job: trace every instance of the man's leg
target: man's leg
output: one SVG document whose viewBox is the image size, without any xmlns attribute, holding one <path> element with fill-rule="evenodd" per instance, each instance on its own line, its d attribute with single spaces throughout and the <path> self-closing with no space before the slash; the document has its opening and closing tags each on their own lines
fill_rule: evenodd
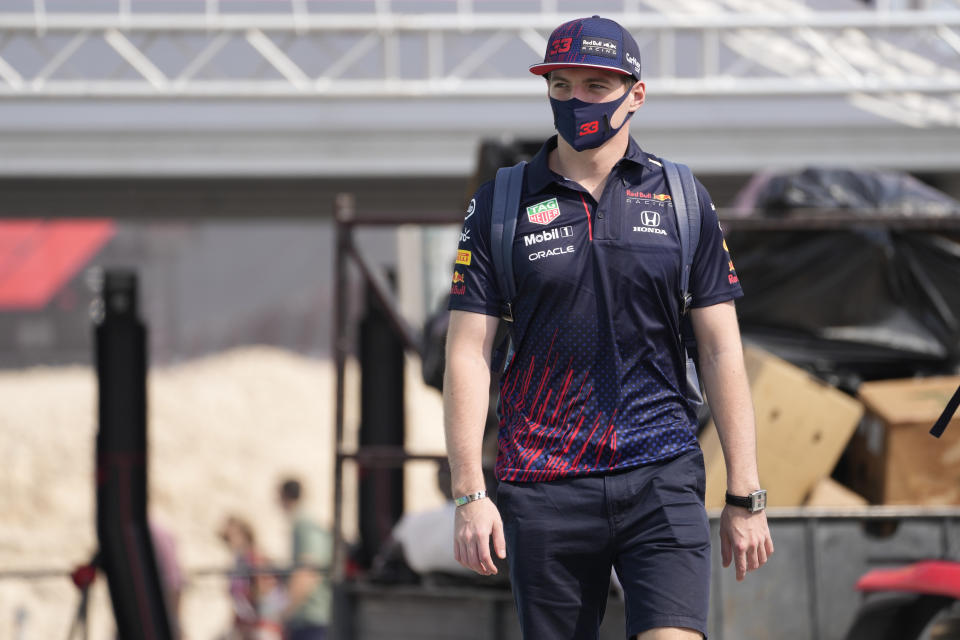
<svg viewBox="0 0 960 640">
<path fill-rule="evenodd" d="M 706 633 L 710 579 L 710 535 L 708 518 L 703 507 L 704 474 L 702 454 L 696 449 L 670 461 L 651 465 L 608 477 L 608 493 L 611 497 L 616 541 L 615 567 L 624 590 L 628 634 L 645 639 L 699 638 Z"/>
<path fill-rule="evenodd" d="M 602 478 L 593 477 L 534 483 L 499 483 L 496 501 L 503 518 L 512 586 L 523 636 L 527 640 L 562 638 L 570 640 L 595 640 L 604 614 L 610 582 L 611 556 L 609 523 L 604 507 Z"/>
</svg>

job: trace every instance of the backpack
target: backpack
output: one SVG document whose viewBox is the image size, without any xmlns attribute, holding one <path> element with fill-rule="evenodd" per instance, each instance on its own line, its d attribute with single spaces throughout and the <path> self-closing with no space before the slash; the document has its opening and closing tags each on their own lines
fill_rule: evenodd
<svg viewBox="0 0 960 640">
<path fill-rule="evenodd" d="M 679 289 L 680 331 L 678 338 L 686 363 L 687 399 L 696 410 L 703 402 L 696 358 L 696 343 L 688 313 L 692 299 L 689 289 L 690 274 L 700 235 L 701 219 L 700 204 L 693 175 L 689 167 L 663 159 L 658 160 L 663 168 L 677 219 L 682 258 Z M 491 246 L 492 262 L 503 301 L 501 308 L 501 317 L 511 328 L 506 337 L 495 350 L 492 360 L 492 368 L 500 374 L 513 353 L 511 338 L 513 316 L 512 302 L 517 293 L 512 268 L 513 247 L 526 162 L 521 161 L 514 166 L 499 168 L 495 177 L 491 221 Z"/>
</svg>

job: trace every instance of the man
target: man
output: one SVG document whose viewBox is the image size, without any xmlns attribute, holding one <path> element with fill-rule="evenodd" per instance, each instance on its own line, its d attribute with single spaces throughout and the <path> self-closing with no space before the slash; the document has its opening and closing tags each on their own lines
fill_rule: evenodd
<svg viewBox="0 0 960 640">
<path fill-rule="evenodd" d="M 302 489 L 300 481 L 289 478 L 281 484 L 279 497 L 282 509 L 291 521 L 293 568 L 287 586 L 288 603 L 282 615 L 285 622 L 287 640 L 325 640 L 330 619 L 331 593 L 328 578 L 319 574 L 316 569 L 329 567 L 332 559 L 332 540 L 330 534 L 308 518 L 300 506 Z"/>
<path fill-rule="evenodd" d="M 460 563 L 484 575 L 496 573 L 490 550 L 508 559 L 518 612 L 525 639 L 597 638 L 613 565 L 625 591 L 628 637 L 646 640 L 705 637 L 708 605 L 710 541 L 705 509 L 703 459 L 695 435 L 695 414 L 687 398 L 684 359 L 680 344 L 680 248 L 675 214 L 660 162 L 629 138 L 629 118 L 645 103 L 639 52 L 633 37 L 616 22 L 595 16 L 564 23 L 550 36 L 544 61 L 529 70 L 544 77 L 559 136 L 549 139 L 526 169 L 513 246 L 517 295 L 512 301 L 514 353 L 501 382 L 497 505 L 485 496 L 480 453 L 492 343 L 503 303 L 492 266 L 490 232 L 493 183 L 482 185 L 468 207 L 453 280 L 444 390 L 446 438 L 456 498 L 455 553 Z M 693 299 L 690 317 L 698 344 L 702 378 L 725 453 L 728 494 L 757 503 L 761 494 L 756 461 L 755 428 L 733 300 L 742 295 L 709 195 L 698 183 L 703 221 L 690 284 Z M 723 566 L 734 562 L 738 580 L 767 561 L 773 549 L 764 511 L 727 505 L 720 520 Z"/>
</svg>

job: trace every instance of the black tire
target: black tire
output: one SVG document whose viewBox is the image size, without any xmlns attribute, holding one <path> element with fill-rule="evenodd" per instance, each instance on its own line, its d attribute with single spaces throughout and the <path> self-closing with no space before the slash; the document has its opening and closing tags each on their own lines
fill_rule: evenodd
<svg viewBox="0 0 960 640">
<path fill-rule="evenodd" d="M 954 603 L 954 598 L 927 595 L 905 594 L 890 595 L 886 595 L 869 598 L 860 609 L 844 640 L 914 640 L 920 636 L 937 613 Z"/>
</svg>

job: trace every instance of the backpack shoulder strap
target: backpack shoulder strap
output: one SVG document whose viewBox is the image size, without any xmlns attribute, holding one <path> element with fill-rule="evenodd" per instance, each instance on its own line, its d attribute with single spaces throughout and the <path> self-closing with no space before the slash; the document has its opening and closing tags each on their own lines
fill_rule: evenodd
<svg viewBox="0 0 960 640">
<path fill-rule="evenodd" d="M 512 264 L 513 252 L 513 244 L 516 228 L 526 162 L 522 161 L 511 167 L 498 168 L 494 184 L 491 224 L 491 254 L 498 285 L 503 299 L 501 314 L 505 320 L 512 321 L 512 304 L 516 291 Z"/>
<path fill-rule="evenodd" d="M 678 226 L 682 258 L 682 266 L 680 282 L 680 292 L 682 304 L 682 314 L 686 314 L 692 300 L 689 288 L 691 271 L 700 236 L 701 220 L 700 204 L 695 181 L 691 170 L 686 165 L 673 162 L 660 158 L 673 203 Z"/>
<path fill-rule="evenodd" d="M 695 408 L 703 404 L 703 397 L 697 369 L 696 342 L 690 319 L 687 315 L 692 299 L 689 288 L 692 265 L 699 241 L 701 224 L 700 204 L 695 180 L 691 171 L 687 166 L 666 160 L 660 159 L 674 206 L 678 227 L 682 260 L 679 292 L 680 296 L 680 343 L 686 355 L 687 398 L 690 403 Z"/>
</svg>

